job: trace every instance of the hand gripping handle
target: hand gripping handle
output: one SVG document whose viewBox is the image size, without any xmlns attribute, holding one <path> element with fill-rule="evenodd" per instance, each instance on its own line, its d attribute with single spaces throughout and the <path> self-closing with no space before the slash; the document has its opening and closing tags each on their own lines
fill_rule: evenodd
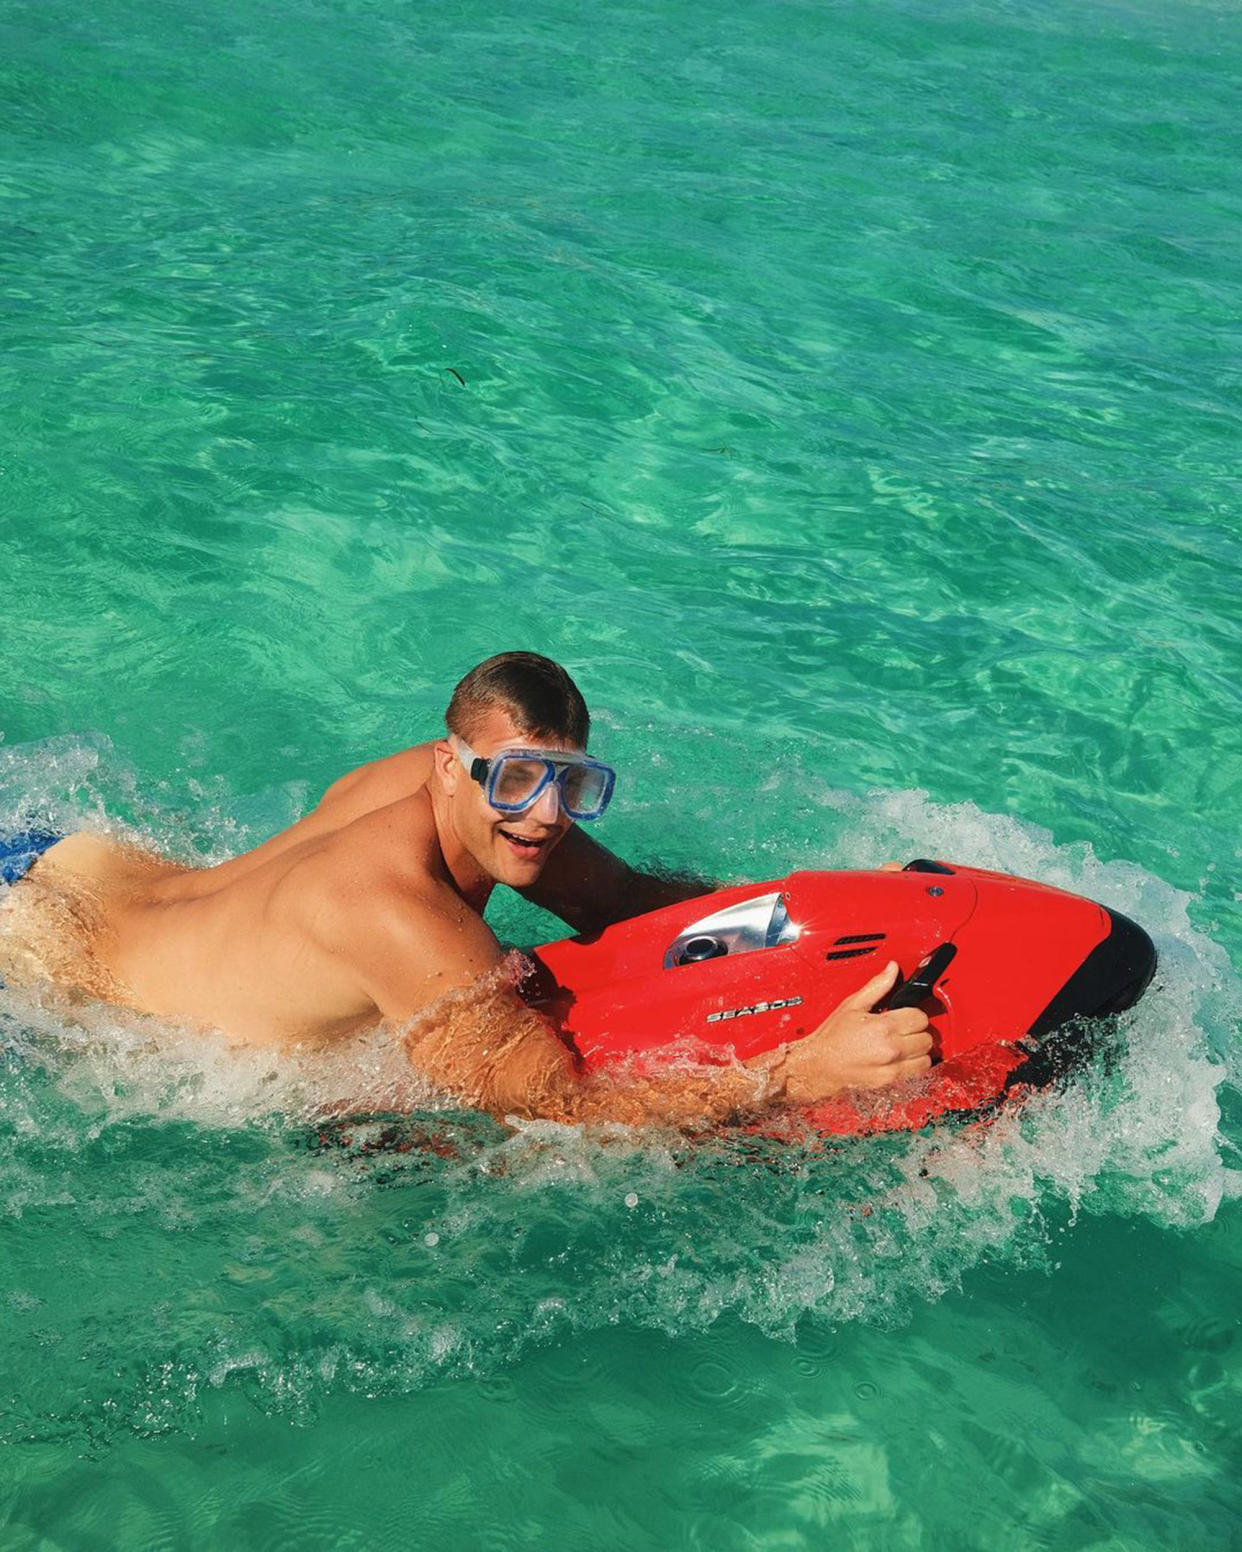
<svg viewBox="0 0 1242 1552">
<path fill-rule="evenodd" d="M 887 999 L 886 1005 L 889 1010 L 916 1006 L 933 995 L 935 984 L 947 969 L 957 952 L 957 945 L 946 941 L 925 955 L 911 975 L 897 985 Z"/>
</svg>

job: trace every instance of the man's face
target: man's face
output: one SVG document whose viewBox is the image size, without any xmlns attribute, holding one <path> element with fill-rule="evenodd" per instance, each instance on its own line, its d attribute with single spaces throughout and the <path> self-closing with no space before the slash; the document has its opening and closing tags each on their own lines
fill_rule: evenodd
<svg viewBox="0 0 1242 1552">
<path fill-rule="evenodd" d="M 518 890 L 530 886 L 538 879 L 551 852 L 573 822 L 562 811 L 556 783 L 550 784 L 531 807 L 516 813 L 502 813 L 488 804 L 483 787 L 472 779 L 459 761 L 454 745 L 450 761 L 438 756 L 442 784 L 447 794 L 457 838 L 487 875 Z M 523 734 L 506 713 L 494 710 L 472 728 L 469 743 L 477 755 L 489 759 L 502 750 L 513 748 L 545 749 L 580 752 L 564 741 L 547 741 Z"/>
</svg>

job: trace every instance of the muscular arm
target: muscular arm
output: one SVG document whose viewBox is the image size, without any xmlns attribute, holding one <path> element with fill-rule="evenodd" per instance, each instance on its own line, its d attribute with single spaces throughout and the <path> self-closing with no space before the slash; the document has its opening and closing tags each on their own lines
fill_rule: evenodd
<svg viewBox="0 0 1242 1552">
<path fill-rule="evenodd" d="M 895 965 L 844 1003 L 820 1028 L 791 1047 L 742 1065 L 675 1068 L 655 1079 L 584 1075 L 579 1060 L 547 1019 L 523 1003 L 515 991 L 500 946 L 479 918 L 453 896 L 440 900 L 409 900 L 373 919 L 356 949 L 367 992 L 386 1019 L 402 1029 L 410 1062 L 422 1074 L 470 1107 L 568 1122 L 608 1120 L 632 1124 L 692 1125 L 757 1111 L 782 1102 L 811 1102 L 856 1084 L 879 1086 L 928 1067 L 927 1018 L 915 1009 L 876 1015 L 867 1011 L 893 983 Z"/>
<path fill-rule="evenodd" d="M 405 1041 L 411 1065 L 470 1106 L 501 1115 L 522 1115 L 572 1123 L 599 1120 L 636 1124 L 692 1125 L 762 1108 L 764 1100 L 780 1091 L 779 1079 L 738 1067 L 700 1067 L 668 1073 L 657 1080 L 589 1076 L 546 1018 L 525 1005 L 514 991 L 503 966 L 482 981 L 448 996 L 408 1023 Z"/>
<path fill-rule="evenodd" d="M 593 1119 L 687 1125 L 752 1108 L 780 1084 L 765 1072 L 725 1067 L 702 1067 L 655 1081 L 616 1083 L 585 1076 L 579 1059 L 547 1018 L 527 1006 L 517 994 L 507 956 L 478 916 L 446 892 L 444 899 L 408 899 L 372 918 L 353 950 L 367 992 L 388 1022 L 401 1030 L 410 1062 L 419 1073 L 472 1108 L 570 1122 Z"/>
</svg>

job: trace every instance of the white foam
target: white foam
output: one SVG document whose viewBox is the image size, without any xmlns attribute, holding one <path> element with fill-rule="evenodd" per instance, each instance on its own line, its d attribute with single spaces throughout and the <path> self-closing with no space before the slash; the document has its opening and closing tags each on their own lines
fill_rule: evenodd
<svg viewBox="0 0 1242 1552">
<path fill-rule="evenodd" d="M 1157 985 L 1121 1022 L 1117 1059 L 984 1124 L 797 1150 L 738 1138 L 692 1144 L 680 1137 L 607 1128 L 587 1132 L 543 1122 L 467 1128 L 439 1152 L 364 1155 L 435 1184 L 434 1222 L 411 1215 L 421 1255 L 450 1278 L 493 1245 L 541 1247 L 536 1262 L 572 1270 L 503 1292 L 484 1284 L 456 1327 L 421 1332 L 416 1363 L 486 1363 L 486 1354 L 544 1336 L 558 1325 L 594 1326 L 624 1317 L 675 1331 L 705 1325 L 727 1311 L 781 1332 L 809 1310 L 840 1319 L 897 1320 L 914 1300 L 936 1299 L 984 1260 L 1036 1261 L 1050 1256 L 1058 1236 L 1084 1213 L 1127 1214 L 1178 1228 L 1209 1222 L 1236 1182 L 1222 1159 L 1217 1089 L 1230 1075 L 1230 1035 L 1242 993 L 1226 954 L 1190 921 L 1194 898 L 1128 861 L 1103 861 L 1089 845 L 1058 846 L 1044 829 L 964 804 L 938 805 L 916 791 L 858 797 L 824 794 L 842 835 L 831 856 L 776 859 L 778 867 L 873 865 L 878 856 L 932 854 L 1030 876 L 1086 894 L 1143 922 L 1161 953 Z M 280 1156 L 255 1181 L 234 1183 L 238 1213 L 296 1211 L 302 1236 L 349 1233 L 332 1216 L 368 1182 L 357 1153 L 280 1152 L 282 1141 L 349 1098 L 379 1112 L 435 1109 L 435 1096 L 412 1079 L 391 1039 L 379 1033 L 334 1054 L 237 1051 L 220 1038 L 94 1007 L 71 1023 L 54 1001 L 0 993 L 8 1051 L 6 1113 L 15 1133 L 77 1149 L 117 1123 L 188 1123 L 198 1129 L 261 1128 Z M 125 782 L 98 776 L 105 749 L 70 741 L 56 747 L 50 776 L 45 749 L 0 763 L 0 816 L 16 813 L 10 793 L 25 780 L 24 813 L 109 817 L 103 796 Z M 0 1183 L 11 1206 L 65 1192 L 65 1178 L 50 1170 L 42 1180 L 10 1159 Z M 241 844 L 261 839 L 224 810 L 200 825 L 209 847 L 224 836 Z M 195 1215 L 194 1182 L 162 1184 L 164 1214 Z M 382 1143 L 387 1121 L 350 1129 L 355 1141 Z"/>
</svg>

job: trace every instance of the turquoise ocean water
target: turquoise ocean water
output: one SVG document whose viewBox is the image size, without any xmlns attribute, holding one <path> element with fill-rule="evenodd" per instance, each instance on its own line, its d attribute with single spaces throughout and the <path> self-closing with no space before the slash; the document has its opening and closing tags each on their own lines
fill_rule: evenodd
<svg viewBox="0 0 1242 1552">
<path fill-rule="evenodd" d="M 1242 992 L 1242 597 L 1238 12 L 1212 0 L 617 3 L 238 0 L 216 11 L 171 0 L 9 0 L 0 11 L 0 479 L 4 604 L 0 820 L 110 825 L 203 860 L 227 856 L 293 819 L 345 768 L 435 732 L 447 689 L 479 657 L 517 645 L 554 653 L 578 675 L 624 785 L 600 833 L 622 854 L 738 879 L 932 853 L 1068 884 L 1144 921 L 1163 955 L 1159 985 L 1121 1028 L 1115 1062 L 995 1123 L 810 1151 L 497 1124 L 450 1112 L 416 1118 L 430 1145 L 398 1154 L 323 1139 L 312 1115 L 335 1075 L 251 1060 L 97 1009 L 70 1025 L 50 1000 L 0 992 L 0 1548 L 25 1549 L 1042 1549 L 1129 1552 L 1242 1546 L 1238 1037 Z M 531 942 L 556 925 L 512 901 L 494 913 L 501 933 Z"/>
</svg>

